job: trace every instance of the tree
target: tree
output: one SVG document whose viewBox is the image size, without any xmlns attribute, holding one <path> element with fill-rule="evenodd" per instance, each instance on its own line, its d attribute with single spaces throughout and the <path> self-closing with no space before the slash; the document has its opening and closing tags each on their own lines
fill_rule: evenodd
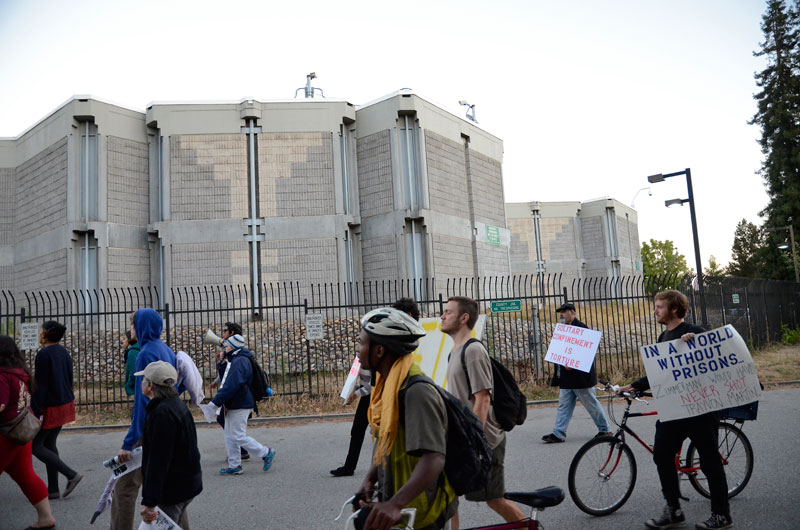
<svg viewBox="0 0 800 530">
<path fill-rule="evenodd" d="M 705 278 L 719 278 L 725 276 L 725 270 L 721 267 L 717 261 L 715 256 L 711 255 L 709 258 L 709 264 L 704 270 L 703 274 Z"/>
<path fill-rule="evenodd" d="M 760 146 L 764 157 L 759 173 L 764 181 L 770 201 L 761 213 L 766 226 L 783 226 L 800 219 L 800 35 L 798 28 L 800 19 L 797 4 L 789 10 L 783 0 L 769 0 L 760 25 L 765 38 L 755 56 L 766 58 L 767 67 L 755 75 L 756 83 L 760 91 L 753 96 L 757 101 L 758 109 L 751 122 L 761 128 Z M 760 253 L 763 261 L 762 275 L 773 278 L 790 278 L 792 274 L 783 255 L 776 248 L 783 235 L 774 233 L 767 236 L 767 242 Z"/>
<path fill-rule="evenodd" d="M 762 249 L 764 245 L 764 238 L 760 229 L 754 224 L 742 219 L 737 225 L 734 235 L 734 240 L 731 251 L 731 261 L 727 268 L 727 273 L 732 276 L 747 277 L 757 277 L 761 272 L 764 267 L 761 262 L 762 254 Z"/>
<path fill-rule="evenodd" d="M 673 275 L 677 277 L 681 277 L 687 274 L 691 271 L 687 266 L 686 261 L 684 256 L 678 252 L 673 242 L 669 240 L 663 241 L 651 239 L 649 241 L 642 244 L 642 259 L 644 272 L 645 276 L 654 277 L 668 275 Z"/>
</svg>

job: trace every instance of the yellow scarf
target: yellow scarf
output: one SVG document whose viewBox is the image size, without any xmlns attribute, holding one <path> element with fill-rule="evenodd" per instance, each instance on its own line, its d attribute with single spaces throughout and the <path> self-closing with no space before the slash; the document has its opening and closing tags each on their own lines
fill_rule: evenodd
<svg viewBox="0 0 800 530">
<path fill-rule="evenodd" d="M 403 382 L 408 375 L 413 363 L 413 355 L 404 355 L 394 362 L 387 378 L 383 378 L 378 372 L 376 379 L 376 383 L 371 392 L 370 405 L 368 412 L 368 417 L 372 433 L 372 439 L 379 438 L 375 448 L 373 461 L 377 465 L 382 465 L 384 460 L 390 453 L 398 432 L 399 412 L 398 393 Z"/>
</svg>

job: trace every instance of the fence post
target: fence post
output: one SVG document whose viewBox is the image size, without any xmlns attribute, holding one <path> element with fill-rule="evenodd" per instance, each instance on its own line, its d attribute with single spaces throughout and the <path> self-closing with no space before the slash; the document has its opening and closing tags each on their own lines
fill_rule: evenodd
<svg viewBox="0 0 800 530">
<path fill-rule="evenodd" d="M 443 297 L 441 292 L 438 293 L 439 311 L 439 315 L 440 317 L 443 313 L 443 305 L 444 307 Z"/>
<path fill-rule="evenodd" d="M 751 344 L 753 344 L 753 335 L 751 321 L 751 312 L 749 303 L 749 299 L 747 285 L 746 283 L 744 289 L 745 300 L 745 304 L 747 321 L 749 337 Z"/>
<path fill-rule="evenodd" d="M 723 326 L 727 324 L 726 320 L 724 295 L 722 283 L 721 282 L 719 286 L 720 292 L 720 300 Z"/>
<path fill-rule="evenodd" d="M 566 286 L 564 286 L 563 289 L 563 302 L 561 303 L 567 303 L 568 301 L 568 291 Z"/>
<path fill-rule="evenodd" d="M 164 305 L 164 311 L 165 315 L 164 319 L 166 324 L 166 341 L 167 345 L 171 345 L 171 336 L 170 319 L 170 315 L 169 304 L 165 302 Z"/>
<path fill-rule="evenodd" d="M 307 329 L 306 327 L 304 340 L 306 348 L 307 360 L 308 381 L 309 395 L 310 398 L 313 397 L 312 378 L 311 356 L 310 353 L 310 342 L 308 338 Z M 307 298 L 304 298 L 303 309 L 304 307 L 304 325 L 308 312 L 308 307 Z"/>
</svg>

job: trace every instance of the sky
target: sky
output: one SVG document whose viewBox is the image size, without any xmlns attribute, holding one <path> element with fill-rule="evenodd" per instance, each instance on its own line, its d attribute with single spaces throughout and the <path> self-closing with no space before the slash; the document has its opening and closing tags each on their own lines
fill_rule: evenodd
<svg viewBox="0 0 800 530">
<path fill-rule="evenodd" d="M 723 265 L 728 262 L 736 224 L 743 218 L 760 225 L 759 211 L 768 204 L 762 178 L 757 174 L 761 161 L 758 126 L 747 124 L 756 111 L 754 74 L 765 66 L 764 59 L 753 56 L 763 38 L 760 28 L 765 0 L 509 0 L 303 1 L 183 0 L 96 1 L 0 0 L 0 137 L 15 137 L 74 95 L 87 94 L 141 111 L 152 101 L 271 99 L 291 98 L 313 70 L 318 76 L 314 83 L 325 95 L 363 104 L 405 87 L 463 116 L 459 99 L 474 104 L 480 127 L 504 140 L 504 193 L 506 202 L 589 200 L 609 196 L 637 209 L 641 241 L 671 239 L 693 268 L 695 263 L 689 206 L 664 207 L 664 200 L 687 197 L 685 177 L 676 177 L 648 188 L 647 175 L 691 170 L 703 267 L 711 254 Z"/>
</svg>

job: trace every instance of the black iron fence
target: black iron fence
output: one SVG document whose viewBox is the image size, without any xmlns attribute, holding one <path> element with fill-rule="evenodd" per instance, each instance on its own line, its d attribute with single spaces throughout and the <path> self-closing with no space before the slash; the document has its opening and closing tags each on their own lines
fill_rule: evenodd
<svg viewBox="0 0 800 530">
<path fill-rule="evenodd" d="M 56 319 L 68 326 L 65 346 L 73 354 L 76 397 L 80 407 L 128 403 L 124 390 L 124 363 L 121 339 L 129 325 L 129 316 L 140 307 L 155 307 L 164 319 L 164 339 L 175 351 L 184 350 L 194 359 L 205 379 L 207 394 L 214 392 L 209 385 L 215 375 L 215 347 L 201 341 L 208 328 L 220 335 L 225 321 L 242 323 L 247 344 L 270 375 L 277 394 L 289 395 L 338 393 L 354 358 L 359 316 L 406 295 L 417 300 L 423 317 L 439 317 L 449 296 L 463 295 L 475 298 L 486 317 L 483 339 L 491 354 L 511 369 L 520 382 L 545 382 L 551 375 L 551 366 L 543 361 L 556 319 L 555 308 L 567 300 L 577 305 L 578 317 L 590 327 L 604 332 L 597 356 L 598 373 L 617 379 L 641 374 L 639 347 L 654 342 L 662 329 L 653 316 L 652 294 L 665 288 L 678 288 L 690 298 L 689 320 L 697 322 L 699 300 L 690 278 L 659 277 L 587 278 L 562 284 L 560 274 L 546 277 L 520 276 L 419 281 L 387 281 L 345 284 L 318 284 L 302 287 L 297 283 L 265 284 L 254 298 L 246 286 L 184 287 L 171 289 L 164 297 L 156 288 L 107 289 L 92 291 L 27 292 L 17 296 L 0 290 L 0 333 L 20 338 L 21 324 Z M 706 300 L 710 328 L 731 323 L 754 348 L 780 339 L 783 326 L 797 327 L 800 322 L 800 284 L 756 279 L 707 279 Z M 309 313 L 322 313 L 324 328 L 323 339 L 306 339 L 305 320 Z M 36 350 L 27 351 L 31 363 Z"/>
</svg>

